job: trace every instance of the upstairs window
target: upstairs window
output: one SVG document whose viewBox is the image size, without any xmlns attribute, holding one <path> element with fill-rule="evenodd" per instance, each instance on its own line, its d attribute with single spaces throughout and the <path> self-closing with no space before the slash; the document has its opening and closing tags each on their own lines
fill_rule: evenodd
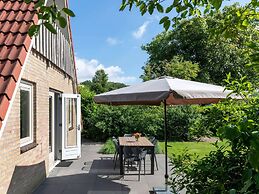
<svg viewBox="0 0 259 194">
<path fill-rule="evenodd" d="M 22 82 L 20 85 L 20 139 L 21 147 L 31 143 L 33 142 L 33 88 L 32 84 L 30 84 L 26 82 Z"/>
</svg>

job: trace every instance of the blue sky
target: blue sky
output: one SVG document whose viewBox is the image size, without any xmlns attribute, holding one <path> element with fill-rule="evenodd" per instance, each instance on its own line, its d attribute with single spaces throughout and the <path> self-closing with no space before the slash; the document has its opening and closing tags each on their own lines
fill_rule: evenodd
<svg viewBox="0 0 259 194">
<path fill-rule="evenodd" d="M 163 31 L 163 27 L 159 25 L 159 18 L 158 14 L 142 16 L 140 14 L 136 9 L 131 12 L 127 11 L 121 12 L 119 10 L 121 0 L 96 0 L 92 1 L 86 0 L 72 0 L 69 2 L 70 8 L 75 12 L 76 17 L 71 19 L 74 47 L 76 56 L 76 60 L 78 68 L 78 77 L 80 81 L 91 79 L 97 69 L 103 68 L 109 75 L 110 81 L 116 81 L 131 84 L 142 81 L 138 78 L 142 73 L 142 67 L 149 56 L 145 52 L 141 50 L 141 45 L 148 43 L 159 33 Z"/>
<path fill-rule="evenodd" d="M 134 9 L 130 13 L 128 10 L 121 12 L 119 11 L 121 0 L 70 0 L 69 2 L 70 8 L 75 12 L 76 17 L 71 19 L 74 46 L 76 57 L 76 62 L 78 70 L 78 77 L 79 81 L 91 80 L 96 70 L 103 69 L 108 73 L 110 81 L 121 82 L 128 84 L 133 84 L 142 80 L 139 77 L 143 72 L 141 68 L 147 60 L 148 56 L 141 48 L 141 46 L 149 42 L 159 33 L 163 31 L 162 27 L 159 23 L 159 17 L 163 17 L 155 12 L 152 16 L 147 14 L 143 16 L 141 16 L 138 10 Z M 228 1 L 223 3 L 227 5 L 231 4 L 235 1 Z M 241 5 L 248 0 L 242 0 Z"/>
</svg>

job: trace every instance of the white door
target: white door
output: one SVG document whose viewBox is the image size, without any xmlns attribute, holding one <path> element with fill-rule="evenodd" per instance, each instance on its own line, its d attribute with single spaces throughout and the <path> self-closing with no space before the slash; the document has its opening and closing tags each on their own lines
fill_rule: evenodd
<svg viewBox="0 0 259 194">
<path fill-rule="evenodd" d="M 62 94 L 62 160 L 75 159 L 81 157 L 81 96 L 78 94 Z"/>
<path fill-rule="evenodd" d="M 55 107 L 54 101 L 55 103 L 55 96 L 53 92 L 49 92 L 49 168 L 50 170 L 54 167 L 55 163 L 55 158 L 54 154 L 55 146 L 54 148 L 55 144 L 55 112 L 54 113 Z"/>
</svg>

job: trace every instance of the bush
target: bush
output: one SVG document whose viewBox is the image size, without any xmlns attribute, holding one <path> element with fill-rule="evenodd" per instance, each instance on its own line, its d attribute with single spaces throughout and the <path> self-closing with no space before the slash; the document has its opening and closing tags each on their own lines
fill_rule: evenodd
<svg viewBox="0 0 259 194">
<path fill-rule="evenodd" d="M 164 118 L 163 111 L 162 107 L 136 106 L 125 106 L 115 107 L 104 105 L 96 105 L 95 112 L 91 114 L 91 118 L 89 120 L 87 130 L 87 137 L 99 141 L 104 141 L 108 138 L 114 136 L 122 136 L 127 133 L 139 132 L 147 136 L 154 136 L 159 139 L 164 139 Z M 180 140 L 189 140 L 195 135 L 195 131 L 199 129 L 198 125 L 201 114 L 197 111 L 196 107 L 188 106 L 180 106 L 178 107 L 170 107 L 168 110 L 168 123 L 169 139 Z"/>
<path fill-rule="evenodd" d="M 91 139 L 104 141 L 110 137 L 115 136 L 115 137 L 122 136 L 127 133 L 139 132 L 145 135 L 158 136 L 162 136 L 163 133 L 161 124 L 163 124 L 160 114 L 160 110 L 155 107 L 124 106 L 116 107 L 102 105 L 97 105 L 96 112 L 92 115 L 90 128 L 88 128 L 88 134 Z"/>
<path fill-rule="evenodd" d="M 79 87 L 79 91 L 81 95 L 81 106 L 82 120 L 83 126 L 82 135 L 86 137 L 88 137 L 88 130 L 87 130 L 91 125 L 92 119 L 91 121 L 92 116 L 94 113 L 96 109 L 96 105 L 93 100 L 95 93 L 91 92 L 86 86 L 82 85 L 80 86 Z"/>
<path fill-rule="evenodd" d="M 80 90 L 82 100 L 82 109 L 83 127 L 82 134 L 88 138 L 97 141 L 104 141 L 113 136 L 122 136 L 126 133 L 130 133 L 139 132 L 147 136 L 154 136 L 158 139 L 164 139 L 164 111 L 162 106 L 118 106 L 98 105 L 93 102 L 94 93 L 90 91 L 87 87 L 81 85 Z M 200 121 L 202 117 L 201 111 L 198 106 L 173 106 L 167 108 L 168 118 L 168 123 L 169 139 L 181 141 L 182 140 L 187 140 L 191 139 L 199 133 L 200 127 Z"/>
<path fill-rule="evenodd" d="M 115 147 L 115 146 L 111 138 L 109 138 L 101 148 L 99 151 L 99 153 L 106 154 L 114 154 L 116 150 Z"/>
<path fill-rule="evenodd" d="M 172 188 L 176 191 L 180 191 L 184 188 L 186 189 L 188 194 L 189 193 L 210 194 L 227 193 L 234 189 L 240 191 L 244 184 L 244 180 L 243 175 L 245 174 L 246 160 L 246 153 L 241 153 L 237 154 L 225 149 L 224 147 L 217 147 L 217 150 L 211 152 L 206 156 L 200 159 L 192 160 L 193 156 L 185 152 L 184 154 L 173 157 L 172 167 L 172 174 L 170 183 Z"/>
<path fill-rule="evenodd" d="M 180 141 L 178 140 L 186 141 L 190 140 L 195 137 L 200 135 L 201 134 L 205 135 L 208 131 L 204 130 L 203 133 L 200 133 L 200 122 L 202 118 L 201 109 L 200 107 L 193 105 L 187 105 L 185 106 L 173 106 L 168 108 L 168 123 L 169 139 Z"/>
<path fill-rule="evenodd" d="M 244 79 L 231 81 L 227 80 L 232 90 L 243 96 L 243 100 L 239 101 L 228 99 L 218 104 L 213 105 L 209 108 L 210 114 L 207 114 L 206 121 L 211 121 L 204 126 L 216 127 L 216 133 L 221 139 L 225 139 L 229 142 L 230 148 L 228 151 L 220 147 L 215 151 L 211 152 L 208 156 L 199 160 L 190 161 L 190 155 L 186 153 L 180 156 L 173 158 L 172 182 L 171 183 L 172 187 L 179 190 L 185 187 L 189 193 L 216 193 L 259 193 L 259 119 L 258 115 L 259 111 L 259 100 L 258 96 L 253 94 L 259 92 L 253 90 L 252 85 Z"/>
</svg>

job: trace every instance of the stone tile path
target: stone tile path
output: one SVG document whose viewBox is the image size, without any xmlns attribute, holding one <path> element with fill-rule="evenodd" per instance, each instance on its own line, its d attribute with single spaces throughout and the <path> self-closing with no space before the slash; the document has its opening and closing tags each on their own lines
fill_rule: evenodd
<svg viewBox="0 0 259 194">
<path fill-rule="evenodd" d="M 113 168 L 113 155 L 105 155 L 97 153 L 103 144 L 98 143 L 84 142 L 82 145 L 82 157 L 77 160 L 63 162 L 52 170 L 49 176 L 33 194 L 142 194 L 151 193 L 153 187 L 162 186 L 164 182 L 164 155 L 157 155 L 158 163 L 158 172 L 155 167 L 155 175 L 141 175 L 141 180 L 138 181 L 137 171 L 133 172 L 137 174 L 128 174 L 123 177 L 119 175 L 119 162 L 117 162 L 117 166 L 115 170 Z M 150 161 L 147 155 L 146 170 L 146 174 L 150 173 Z"/>
</svg>

